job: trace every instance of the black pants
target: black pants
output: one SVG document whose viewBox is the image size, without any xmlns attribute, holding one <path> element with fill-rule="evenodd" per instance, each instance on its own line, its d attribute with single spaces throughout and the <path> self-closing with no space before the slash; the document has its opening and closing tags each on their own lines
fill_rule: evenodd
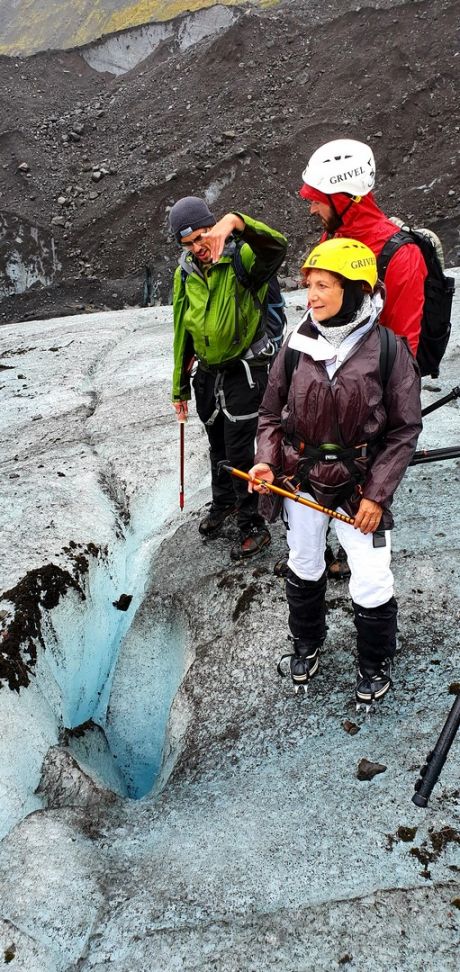
<svg viewBox="0 0 460 972">
<path fill-rule="evenodd" d="M 239 361 L 216 374 L 210 373 L 199 366 L 193 381 L 197 412 L 206 429 L 209 441 L 211 469 L 213 506 L 219 509 L 236 505 L 238 525 L 244 535 L 252 526 L 262 526 L 265 520 L 258 512 L 258 493 L 248 493 L 246 482 L 223 472 L 219 476 L 218 463 L 223 460 L 246 472 L 253 466 L 259 406 L 266 388 L 268 373 L 267 366 L 250 366 Z"/>
<path fill-rule="evenodd" d="M 307 581 L 300 578 L 289 568 L 286 580 L 286 595 L 289 608 L 289 626 L 293 635 L 312 647 L 316 647 L 322 644 L 326 634 L 325 609 L 326 577 L 325 573 L 316 581 Z M 397 620 L 397 602 L 393 596 L 387 603 L 374 608 L 365 608 L 353 602 L 354 622 L 357 632 L 358 662 L 368 668 L 376 670 L 385 659 L 393 659 L 396 648 Z"/>
<path fill-rule="evenodd" d="M 308 581 L 300 578 L 289 568 L 286 579 L 286 596 L 289 608 L 289 626 L 293 636 L 313 648 L 319 647 L 325 639 L 326 633 L 326 615 L 325 596 L 327 584 L 326 573 L 321 576 L 318 581 Z"/>
<path fill-rule="evenodd" d="M 353 601 L 354 621 L 357 631 L 357 645 L 359 661 L 370 668 L 378 667 L 379 663 L 387 658 L 393 660 L 396 649 L 397 623 L 397 603 L 393 596 L 388 602 L 375 608 L 365 608 Z"/>
</svg>

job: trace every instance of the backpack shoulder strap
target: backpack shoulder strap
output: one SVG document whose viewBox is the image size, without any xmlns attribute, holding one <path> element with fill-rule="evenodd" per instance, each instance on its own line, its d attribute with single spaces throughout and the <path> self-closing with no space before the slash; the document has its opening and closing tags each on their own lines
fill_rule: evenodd
<svg viewBox="0 0 460 972">
<path fill-rule="evenodd" d="M 203 274 L 188 252 L 183 252 L 178 263 L 180 270 L 182 283 L 185 284 L 188 276 L 195 272 L 203 278 Z"/>
<path fill-rule="evenodd" d="M 243 287 L 250 292 L 255 306 L 258 311 L 263 314 L 265 309 L 263 304 L 260 300 L 257 293 L 257 288 L 254 284 L 249 272 L 244 265 L 241 254 L 241 251 L 244 244 L 242 240 L 238 239 L 234 241 L 234 246 L 232 254 L 232 258 L 233 266 L 236 278 Z"/>
<path fill-rule="evenodd" d="M 390 260 L 400 247 L 409 243 L 415 243 L 417 246 L 417 242 L 412 236 L 410 232 L 403 230 L 399 230 L 389 238 L 383 247 L 377 259 L 377 266 L 379 279 L 383 281 Z"/>
<path fill-rule="evenodd" d="M 241 254 L 241 250 L 243 245 L 242 241 L 238 239 L 234 241 L 234 246 L 232 256 L 233 265 L 235 274 L 238 280 L 245 289 L 252 290 L 252 285 L 250 275 L 244 265 Z"/>
<path fill-rule="evenodd" d="M 385 389 L 391 375 L 396 355 L 397 347 L 396 337 L 393 331 L 379 324 L 378 326 L 380 338 L 380 354 L 379 365 L 382 388 Z"/>
<path fill-rule="evenodd" d="M 290 385 L 292 378 L 293 373 L 298 363 L 300 356 L 300 351 L 294 349 L 287 345 L 285 354 L 284 363 L 285 373 L 288 385 Z"/>
</svg>

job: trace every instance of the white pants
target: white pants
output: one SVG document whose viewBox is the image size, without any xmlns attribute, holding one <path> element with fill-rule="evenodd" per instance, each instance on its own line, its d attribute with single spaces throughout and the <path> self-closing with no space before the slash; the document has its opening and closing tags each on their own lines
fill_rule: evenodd
<svg viewBox="0 0 460 972">
<path fill-rule="evenodd" d="M 350 596 L 355 603 L 367 608 L 373 608 L 387 603 L 394 594 L 394 581 L 391 569 L 391 531 L 385 531 L 386 546 L 377 548 L 373 546 L 373 534 L 365 535 L 348 524 L 338 520 L 333 520 L 337 537 L 346 552 L 351 574 L 349 585 Z M 287 566 L 301 579 L 315 581 L 321 577 L 326 567 L 324 556 L 329 518 L 324 514 L 290 500 L 284 499 L 283 519 L 287 527 L 287 540 L 290 552 Z M 315 499 L 310 494 L 301 492 L 300 496 L 310 500 Z M 346 512 L 339 507 L 336 512 Z"/>
</svg>

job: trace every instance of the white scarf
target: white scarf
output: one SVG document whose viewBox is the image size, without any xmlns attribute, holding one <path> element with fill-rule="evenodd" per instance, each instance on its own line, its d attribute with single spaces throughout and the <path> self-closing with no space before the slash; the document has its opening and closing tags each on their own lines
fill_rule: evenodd
<svg viewBox="0 0 460 972">
<path fill-rule="evenodd" d="M 343 340 L 356 328 L 365 322 L 371 316 L 373 309 L 373 303 L 370 295 L 365 293 L 363 301 L 350 322 L 341 326 L 329 327 L 316 321 L 311 310 L 310 313 L 312 322 L 321 335 L 331 344 L 334 349 L 338 349 Z"/>
</svg>

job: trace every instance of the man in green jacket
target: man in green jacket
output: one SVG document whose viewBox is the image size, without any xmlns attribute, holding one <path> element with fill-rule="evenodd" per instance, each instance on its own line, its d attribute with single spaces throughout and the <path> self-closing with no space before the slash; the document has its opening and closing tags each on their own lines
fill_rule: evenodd
<svg viewBox="0 0 460 972">
<path fill-rule="evenodd" d="M 196 357 L 198 364 L 193 382 L 198 415 L 205 426 L 210 447 L 212 502 L 209 512 L 199 524 L 199 531 L 205 538 L 215 535 L 226 518 L 236 511 L 241 540 L 231 550 L 232 559 L 245 559 L 255 555 L 270 542 L 270 534 L 258 509 L 258 495 L 249 493 L 245 482 L 226 475 L 219 476 L 218 463 L 223 460 L 245 471 L 253 466 L 258 409 L 265 390 L 273 347 L 265 331 L 264 306 L 269 280 L 284 260 L 287 244 L 285 237 L 265 224 L 240 213 L 228 213 L 217 221 L 204 200 L 189 195 L 175 203 L 170 212 L 171 231 L 183 250 L 174 278 L 173 300 L 174 320 L 174 366 L 172 398 L 178 421 L 184 421 L 188 415 L 191 364 Z M 233 253 L 241 240 L 240 255 L 247 277 L 244 284 L 235 275 Z"/>
</svg>

